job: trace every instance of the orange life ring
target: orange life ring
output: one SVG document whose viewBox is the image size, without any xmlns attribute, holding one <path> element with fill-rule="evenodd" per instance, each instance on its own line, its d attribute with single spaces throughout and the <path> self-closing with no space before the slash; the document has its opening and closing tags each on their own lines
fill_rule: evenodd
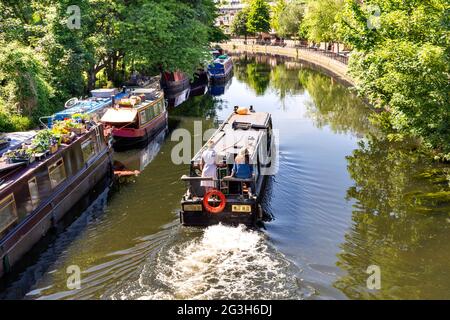
<svg viewBox="0 0 450 320">
<path fill-rule="evenodd" d="M 212 190 L 205 195 L 203 200 L 203 204 L 206 210 L 211 213 L 216 214 L 221 212 L 225 209 L 226 203 L 226 198 L 224 194 L 218 190 Z M 214 207 L 209 204 L 209 201 L 212 196 L 216 196 L 219 197 L 220 201 L 220 205 L 218 207 Z"/>
</svg>

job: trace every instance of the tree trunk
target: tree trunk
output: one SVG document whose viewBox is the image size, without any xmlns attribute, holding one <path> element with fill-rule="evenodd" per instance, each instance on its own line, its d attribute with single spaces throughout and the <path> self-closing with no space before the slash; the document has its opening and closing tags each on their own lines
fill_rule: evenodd
<svg viewBox="0 0 450 320">
<path fill-rule="evenodd" d="M 97 79 L 96 77 L 97 71 L 96 73 L 95 68 L 93 68 L 89 70 L 88 77 L 87 91 L 90 92 L 95 89 L 95 84 Z"/>
</svg>

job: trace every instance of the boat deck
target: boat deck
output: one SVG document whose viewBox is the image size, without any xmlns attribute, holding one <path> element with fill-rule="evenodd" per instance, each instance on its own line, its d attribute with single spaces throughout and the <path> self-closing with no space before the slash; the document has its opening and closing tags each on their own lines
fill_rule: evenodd
<svg viewBox="0 0 450 320">
<path fill-rule="evenodd" d="M 221 126 L 216 133 L 211 139 L 215 144 L 214 149 L 219 156 L 225 156 L 228 154 L 237 154 L 241 148 L 246 147 L 248 148 L 250 159 L 254 159 L 256 156 L 256 147 L 264 134 L 263 130 L 267 129 L 270 118 L 270 114 L 265 112 L 252 112 L 246 115 L 232 114 Z M 194 157 L 192 161 L 197 162 L 201 160 L 201 155 L 206 148 L 206 144 Z"/>
</svg>

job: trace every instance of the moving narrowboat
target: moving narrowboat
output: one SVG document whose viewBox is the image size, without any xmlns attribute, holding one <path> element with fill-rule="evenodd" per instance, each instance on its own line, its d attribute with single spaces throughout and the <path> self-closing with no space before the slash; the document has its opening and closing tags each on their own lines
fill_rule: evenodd
<svg viewBox="0 0 450 320">
<path fill-rule="evenodd" d="M 11 145 L 9 151 L 2 150 L 0 161 L 0 277 L 11 270 L 14 265 L 46 234 L 49 229 L 56 226 L 71 208 L 91 190 L 98 182 L 112 174 L 112 162 L 111 149 L 103 131 L 103 125 L 93 123 L 83 124 L 83 130 L 64 134 L 64 139 L 59 135 L 55 135 L 54 129 L 41 130 L 30 134 L 12 134 L 15 145 Z M 72 129 L 67 126 L 67 132 Z"/>
<path fill-rule="evenodd" d="M 211 63 L 208 67 L 208 75 L 211 81 L 225 81 L 232 75 L 233 67 L 233 63 L 232 58 L 227 55 L 221 55 Z"/>
<path fill-rule="evenodd" d="M 74 115 L 79 114 L 88 115 L 91 119 L 100 118 L 105 112 L 108 107 L 111 107 L 114 101 L 126 96 L 126 88 L 124 87 L 120 93 L 117 89 L 100 89 L 92 90 L 91 93 L 92 97 L 86 99 L 80 100 L 77 98 L 72 98 L 65 103 L 65 110 L 59 112 L 49 117 L 43 117 L 47 119 L 47 125 L 50 129 L 54 122 L 72 118 Z"/>
<path fill-rule="evenodd" d="M 164 91 L 166 95 L 168 95 L 180 92 L 190 88 L 190 78 L 184 73 L 180 71 L 173 72 L 162 72 L 161 77 L 161 87 Z"/>
<path fill-rule="evenodd" d="M 155 89 L 137 89 L 130 94 L 128 98 L 123 98 L 113 105 L 115 106 L 108 109 L 100 121 L 112 130 L 113 144 L 115 150 L 124 150 L 136 148 L 141 148 L 147 145 L 158 133 L 167 128 L 168 124 L 168 114 L 162 91 Z"/>
<path fill-rule="evenodd" d="M 259 226 L 266 219 L 260 203 L 262 197 L 267 176 L 271 174 L 272 159 L 274 144 L 271 115 L 264 112 L 255 112 L 251 106 L 250 109 L 235 107 L 235 111 L 218 129 L 208 142 L 191 160 L 190 175 L 184 175 L 181 179 L 187 183 L 188 188 L 181 202 L 180 222 L 185 226 L 196 226 L 203 227 L 220 223 L 232 225 L 244 224 L 249 227 Z M 215 165 L 210 165 L 206 170 L 207 156 L 211 161 L 211 154 Z M 236 171 L 242 171 L 239 176 Z"/>
</svg>

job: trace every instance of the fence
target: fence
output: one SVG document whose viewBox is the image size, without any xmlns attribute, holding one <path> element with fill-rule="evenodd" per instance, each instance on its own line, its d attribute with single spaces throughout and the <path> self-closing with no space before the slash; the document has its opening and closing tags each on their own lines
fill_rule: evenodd
<svg viewBox="0 0 450 320">
<path fill-rule="evenodd" d="M 267 46 L 273 47 L 288 48 L 293 48 L 310 52 L 313 52 L 327 57 L 340 62 L 346 65 L 348 65 L 349 51 L 334 52 L 330 50 L 325 50 L 315 45 L 310 45 L 303 43 L 299 41 L 289 40 L 277 41 L 250 39 L 248 39 L 246 43 L 244 39 L 232 39 L 231 41 L 232 43 L 241 44 Z"/>
</svg>

